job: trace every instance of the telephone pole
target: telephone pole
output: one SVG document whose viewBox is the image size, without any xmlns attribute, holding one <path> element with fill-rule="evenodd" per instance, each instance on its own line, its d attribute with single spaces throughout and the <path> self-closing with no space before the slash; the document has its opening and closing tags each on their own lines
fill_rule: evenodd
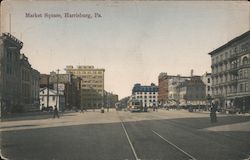
<svg viewBox="0 0 250 160">
<path fill-rule="evenodd" d="M 57 69 L 57 91 L 56 104 L 56 108 L 58 105 L 58 111 L 59 109 L 59 101 L 58 103 L 59 97 L 59 91 L 58 87 L 59 79 L 59 71 L 61 70 Z"/>
</svg>

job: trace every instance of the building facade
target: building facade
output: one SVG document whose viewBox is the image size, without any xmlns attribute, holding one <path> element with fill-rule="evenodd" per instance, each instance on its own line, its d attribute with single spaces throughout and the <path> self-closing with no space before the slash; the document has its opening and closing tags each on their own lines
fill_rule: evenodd
<svg viewBox="0 0 250 160">
<path fill-rule="evenodd" d="M 105 69 L 102 69 L 94 68 L 94 66 L 77 66 L 77 68 L 75 68 L 72 66 L 66 66 L 66 73 L 71 74 L 75 77 L 81 78 L 81 88 L 80 92 L 81 96 L 81 106 L 86 109 L 89 108 L 101 108 L 103 105 L 104 107 L 104 75 Z"/>
<path fill-rule="evenodd" d="M 105 91 L 104 94 L 104 107 L 109 108 L 114 108 L 116 103 L 118 102 L 118 95 L 116 94 L 111 93 L 113 92 L 109 92 Z"/>
<path fill-rule="evenodd" d="M 132 90 L 132 95 L 135 99 L 140 101 L 143 108 L 144 107 L 158 107 L 158 90 L 159 90 L 157 86 L 156 85 L 152 83 L 150 86 L 143 86 L 140 84 L 135 84 Z"/>
<path fill-rule="evenodd" d="M 169 90 L 168 99 L 168 104 L 173 105 L 178 105 L 180 102 L 180 91 L 178 87 L 179 85 L 187 80 L 190 80 L 190 77 L 186 77 L 178 75 L 176 76 L 169 76 L 168 79 L 168 86 Z"/>
<path fill-rule="evenodd" d="M 21 93 L 20 86 L 20 60 L 19 62 L 20 54 L 20 50 L 21 50 L 23 46 L 23 42 L 20 41 L 9 33 L 3 33 L 0 37 L 0 104 L 1 116 L 2 116 L 7 113 L 10 112 L 21 109 L 20 104 L 21 99 L 20 98 Z"/>
<path fill-rule="evenodd" d="M 167 73 L 160 73 L 158 77 L 158 84 L 159 90 L 158 95 L 158 99 L 160 103 L 160 105 L 162 105 L 166 103 L 167 103 L 168 97 L 168 77 Z"/>
<path fill-rule="evenodd" d="M 190 79 L 190 77 L 188 77 L 177 75 L 167 75 L 167 73 L 160 73 L 159 77 L 158 75 L 159 93 L 159 97 L 158 95 L 160 105 L 163 106 L 164 106 L 167 104 L 173 104 L 173 105 L 177 103 L 179 99 L 179 91 L 177 87 L 180 83 L 185 81 L 186 80 Z"/>
<path fill-rule="evenodd" d="M 24 105 L 24 111 L 35 111 L 39 110 L 39 94 L 40 90 L 39 85 L 39 81 L 40 73 L 36 70 L 32 68 L 29 62 L 27 57 L 23 54 L 20 55 L 20 59 L 21 85 L 21 99 L 20 103 L 23 107 Z"/>
<path fill-rule="evenodd" d="M 40 73 L 32 68 L 28 61 L 28 58 L 24 54 L 20 54 L 20 50 L 21 50 L 23 46 L 23 42 L 22 42 L 13 36 L 9 33 L 3 33 L 0 37 L 0 95 L 1 115 L 7 113 L 27 111 L 39 110 L 39 75 Z"/>
<path fill-rule="evenodd" d="M 57 94 L 57 90 L 50 89 L 46 88 L 44 88 L 40 90 L 40 110 L 45 110 L 43 109 L 50 107 L 52 110 L 55 109 L 56 106 L 60 112 L 61 111 L 65 108 L 65 97 L 63 93 L 64 92 L 59 91 Z M 48 103 L 48 107 L 47 106 Z"/>
<path fill-rule="evenodd" d="M 185 81 L 180 83 L 177 88 L 178 88 L 179 92 L 179 104 L 182 106 L 192 105 L 195 106 L 206 105 L 207 100 L 206 99 L 206 86 L 202 81 L 200 76 L 194 76 L 189 80 L 185 80 Z"/>
<path fill-rule="evenodd" d="M 212 93 L 215 104 L 216 103 L 221 107 L 225 109 L 230 108 L 237 108 L 243 111 L 249 111 L 250 105 L 250 91 L 249 87 L 250 81 L 250 31 L 247 32 L 235 38 L 211 52 L 210 52 L 212 64 L 211 66 L 212 72 Z"/>
<path fill-rule="evenodd" d="M 51 72 L 49 76 L 49 83 L 52 87 L 56 91 L 58 86 L 58 90 L 64 93 L 65 99 L 65 109 L 71 109 L 76 108 L 80 109 L 80 79 L 76 77 L 75 77 L 71 74 L 68 73 L 64 74 L 58 74 L 55 72 Z"/>
<path fill-rule="evenodd" d="M 212 94 L 212 84 L 211 73 L 207 73 L 207 72 L 201 76 L 201 79 L 204 84 L 205 84 L 206 88 L 206 97 L 209 101 L 212 97 L 211 98 Z"/>
</svg>

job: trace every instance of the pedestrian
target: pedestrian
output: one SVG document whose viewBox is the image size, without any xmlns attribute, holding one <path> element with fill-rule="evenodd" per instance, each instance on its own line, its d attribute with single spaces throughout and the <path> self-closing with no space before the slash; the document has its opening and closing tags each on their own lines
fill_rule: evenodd
<svg viewBox="0 0 250 160">
<path fill-rule="evenodd" d="M 210 117 L 211 123 L 216 123 L 217 122 L 217 118 L 216 113 L 217 109 L 216 105 L 212 103 L 212 105 L 210 111 Z"/>
<path fill-rule="evenodd" d="M 81 108 L 80 113 L 84 113 L 83 108 L 83 106 L 81 106 Z"/>
<path fill-rule="evenodd" d="M 56 115 L 58 119 L 59 117 L 57 106 L 56 107 L 55 105 L 54 110 L 53 118 L 55 118 Z"/>
</svg>

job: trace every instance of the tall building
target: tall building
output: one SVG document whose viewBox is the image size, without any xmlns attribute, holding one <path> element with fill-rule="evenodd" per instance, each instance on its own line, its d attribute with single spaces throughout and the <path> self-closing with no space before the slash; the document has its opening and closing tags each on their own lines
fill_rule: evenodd
<svg viewBox="0 0 250 160">
<path fill-rule="evenodd" d="M 211 67 L 212 69 L 212 93 L 215 103 L 216 103 L 223 108 L 238 108 L 244 111 L 249 111 L 250 107 L 250 86 L 249 88 L 250 80 L 250 31 L 248 31 L 243 34 L 233 39 L 227 43 L 207 54 L 211 55 L 211 59 L 212 63 Z"/>
<path fill-rule="evenodd" d="M 23 42 L 20 41 L 9 33 L 3 33 L 0 37 L 0 101 L 1 115 L 3 115 L 8 112 L 11 112 L 15 108 L 19 108 L 20 100 L 20 69 L 20 60 L 19 62 L 20 55 L 20 51 L 23 46 Z"/>
<path fill-rule="evenodd" d="M 142 106 L 145 107 L 145 106 L 148 107 L 157 107 L 158 105 L 158 87 L 154 84 L 153 83 L 149 86 L 143 86 L 140 84 L 135 84 L 132 90 L 132 96 L 136 99 L 140 101 Z"/>
<path fill-rule="evenodd" d="M 85 108 L 101 108 L 104 104 L 104 75 L 105 69 L 102 69 L 94 68 L 94 66 L 77 66 L 77 68 L 75 68 L 72 66 L 66 66 L 66 73 L 69 73 L 76 77 L 82 78 L 81 79 L 81 106 Z"/>
<path fill-rule="evenodd" d="M 1 115 L 4 115 L 6 113 L 28 111 L 39 109 L 39 75 L 40 73 L 32 68 L 28 61 L 28 58 L 24 54 L 20 54 L 20 50 L 21 50 L 23 46 L 23 42 L 22 42 L 9 33 L 3 33 L 0 37 L 0 107 Z"/>
<path fill-rule="evenodd" d="M 159 90 L 158 95 L 158 99 L 160 103 L 161 104 L 165 104 L 167 102 L 168 98 L 168 77 L 167 73 L 160 73 L 158 77 L 158 84 Z"/>
</svg>

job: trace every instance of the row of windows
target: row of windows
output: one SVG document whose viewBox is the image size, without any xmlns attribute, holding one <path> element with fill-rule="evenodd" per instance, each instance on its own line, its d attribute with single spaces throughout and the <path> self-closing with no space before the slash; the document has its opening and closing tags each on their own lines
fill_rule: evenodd
<svg viewBox="0 0 250 160">
<path fill-rule="evenodd" d="M 90 80 L 86 80 L 82 81 L 82 83 L 103 83 L 103 81 Z"/>
<path fill-rule="evenodd" d="M 249 87 L 247 81 L 246 83 L 242 83 L 238 85 L 238 90 L 236 86 L 227 86 L 222 88 L 216 87 L 212 89 L 212 90 L 215 95 L 220 94 L 230 93 L 234 93 L 238 91 L 241 92 L 247 92 L 249 91 Z"/>
<path fill-rule="evenodd" d="M 149 97 L 145 96 L 144 97 L 145 98 L 156 98 L 156 96 L 147 96 Z M 137 98 L 141 98 L 144 96 L 137 96 Z"/>
<path fill-rule="evenodd" d="M 224 64 L 220 66 L 213 68 L 212 69 L 212 73 L 214 74 L 225 71 L 227 70 L 236 68 L 243 65 L 243 66 L 249 64 L 249 61 L 247 57 L 244 57 L 242 62 L 239 61 L 241 60 L 236 60 L 231 62 L 231 63 Z"/>
<path fill-rule="evenodd" d="M 41 96 L 41 99 L 42 101 L 47 100 L 47 96 Z M 51 98 L 54 102 L 56 100 L 56 96 L 54 95 L 55 96 L 50 96 L 50 100 Z"/>
<path fill-rule="evenodd" d="M 239 90 L 240 92 L 244 92 L 248 91 L 248 83 L 243 83 L 239 85 Z"/>
<path fill-rule="evenodd" d="M 92 88 L 102 88 L 104 86 L 100 85 L 82 85 L 83 88 L 87 87 Z"/>
<path fill-rule="evenodd" d="M 157 102 L 154 100 L 149 100 L 149 102 Z M 144 100 L 144 102 L 147 102 L 147 100 Z"/>
<path fill-rule="evenodd" d="M 100 79 L 104 77 L 102 76 L 81 76 L 82 79 L 98 79 L 99 78 Z"/>
<path fill-rule="evenodd" d="M 142 93 L 146 94 L 148 93 L 151 94 L 157 94 L 154 92 L 136 92 L 136 94 L 144 94 Z"/>
<path fill-rule="evenodd" d="M 212 58 L 212 63 L 215 64 L 213 63 L 218 63 L 218 62 L 226 59 L 233 55 L 238 53 L 243 52 L 250 50 L 250 49 L 249 45 L 250 46 L 249 42 L 245 43 L 240 46 L 237 46 L 231 49 L 230 50 L 220 54 L 221 55 L 218 55 Z"/>
<path fill-rule="evenodd" d="M 101 74 L 104 72 L 100 71 L 72 71 L 73 74 Z"/>
<path fill-rule="evenodd" d="M 238 76 L 232 75 L 230 74 L 226 74 L 219 77 L 213 78 L 213 83 L 214 85 L 226 82 L 228 82 L 239 79 L 245 79 L 249 77 L 248 72 L 248 70 L 246 69 L 242 69 L 238 71 Z"/>
</svg>

